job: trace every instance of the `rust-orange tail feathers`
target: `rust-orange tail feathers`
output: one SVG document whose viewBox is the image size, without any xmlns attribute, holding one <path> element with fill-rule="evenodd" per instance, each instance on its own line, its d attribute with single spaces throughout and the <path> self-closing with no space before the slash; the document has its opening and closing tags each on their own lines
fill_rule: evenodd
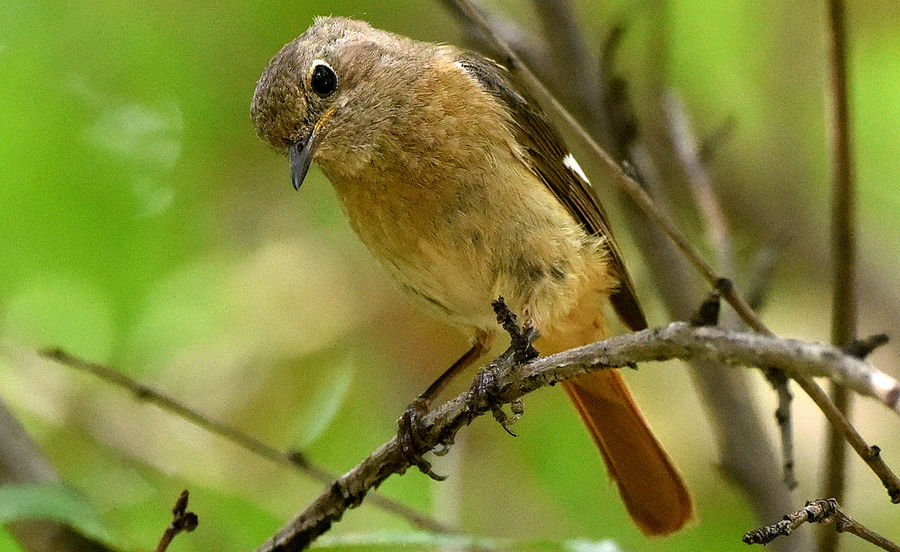
<svg viewBox="0 0 900 552">
<path fill-rule="evenodd" d="M 639 528 L 647 535 L 664 535 L 680 529 L 692 518 L 693 509 L 689 493 L 684 482 L 668 455 L 656 439 L 635 402 L 620 373 L 615 370 L 601 370 L 566 381 L 563 385 L 603 456 L 609 474 L 616 483 L 628 511 Z M 565 350 L 569 347 L 546 338 L 541 349 L 544 354 Z M 598 323 L 595 327 L 596 340 L 601 339 L 605 333 Z"/>
</svg>

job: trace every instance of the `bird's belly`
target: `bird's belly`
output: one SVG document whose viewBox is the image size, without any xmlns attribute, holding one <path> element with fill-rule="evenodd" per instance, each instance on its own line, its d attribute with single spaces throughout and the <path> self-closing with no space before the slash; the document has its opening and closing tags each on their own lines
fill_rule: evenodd
<svg viewBox="0 0 900 552">
<path fill-rule="evenodd" d="M 374 181 L 360 181 L 329 174 L 354 231 L 405 291 L 436 317 L 468 332 L 497 329 L 491 302 L 502 295 L 512 310 L 525 315 L 540 328 L 550 326 L 566 315 L 589 289 L 595 287 L 607 293 L 610 283 L 606 275 L 606 254 L 602 238 L 588 234 L 524 165 L 504 163 L 510 174 L 497 172 L 495 180 L 517 182 L 517 186 L 493 187 L 491 181 L 458 181 L 456 186 L 424 185 L 424 180 L 398 174 Z"/>
<path fill-rule="evenodd" d="M 484 329 L 492 327 L 494 318 L 490 304 L 500 293 L 497 271 L 493 268 L 475 232 L 467 232 L 459 228 L 429 233 L 420 228 L 398 226 L 390 229 L 382 228 L 383 232 L 378 237 L 359 235 L 405 292 L 435 317 L 453 325 L 466 329 Z M 390 234 L 396 234 L 397 239 L 390 239 Z"/>
</svg>

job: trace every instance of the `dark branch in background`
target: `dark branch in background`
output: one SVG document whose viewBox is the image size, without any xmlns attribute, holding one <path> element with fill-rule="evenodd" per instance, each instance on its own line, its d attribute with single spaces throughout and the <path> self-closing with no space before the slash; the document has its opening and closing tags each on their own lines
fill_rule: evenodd
<svg viewBox="0 0 900 552">
<path fill-rule="evenodd" d="M 725 215 L 713 188 L 709 174 L 701 161 L 696 139 L 693 133 L 682 101 L 672 92 L 665 94 L 662 100 L 667 119 L 671 142 L 686 175 L 690 191 L 699 210 L 709 241 L 712 245 L 721 271 L 732 274 L 738 273 L 731 236 Z M 789 380 L 784 374 L 776 370 L 768 370 L 765 375 L 778 396 L 778 407 L 774 415 L 781 434 L 783 461 L 782 465 L 783 479 L 789 489 L 796 488 L 797 482 L 794 473 L 794 457 L 793 434 L 791 419 L 791 408 L 792 395 L 789 388 Z M 745 329 L 739 320 L 731 320 L 725 323 L 735 329 Z"/>
<path fill-rule="evenodd" d="M 856 338 L 857 317 L 856 306 L 856 286 L 854 210 L 854 185 L 847 76 L 845 8 L 843 0 L 827 0 L 830 91 L 829 113 L 831 117 L 832 165 L 832 210 L 831 233 L 834 293 L 832 306 L 831 343 L 839 347 L 848 347 Z M 833 428 L 828 432 L 826 464 L 823 476 L 823 494 L 841 503 L 844 499 L 846 463 L 846 447 L 840 435 Z M 831 397 L 839 411 L 848 416 L 852 403 L 852 397 L 846 389 L 832 384 Z M 832 552 L 837 548 L 837 532 L 822 530 L 819 535 L 819 551 Z"/>
<path fill-rule="evenodd" d="M 641 362 L 698 358 L 730 364 L 774 367 L 795 376 L 802 373 L 809 377 L 826 377 L 839 381 L 856 392 L 875 398 L 900 414 L 900 383 L 867 363 L 828 345 L 774 337 L 745 332 L 728 332 L 716 327 L 695 327 L 682 321 L 664 327 L 613 337 L 599 342 L 521 364 L 517 363 L 517 348 L 513 347 L 487 366 L 492 378 L 491 393 L 482 393 L 478 384 L 422 417 L 418 438 L 424 450 L 450 448 L 457 432 L 478 417 L 503 405 L 514 403 L 530 392 L 591 371 L 629 366 Z M 394 436 L 346 474 L 335 481 L 301 513 L 282 527 L 278 533 L 258 548 L 257 552 L 286 552 L 303 550 L 341 518 L 348 509 L 358 506 L 369 492 L 393 474 L 402 473 L 412 465 Z"/>
<path fill-rule="evenodd" d="M 832 499 L 820 499 L 810 502 L 802 509 L 788 515 L 780 522 L 751 531 L 744 535 L 743 541 L 748 544 L 766 544 L 781 536 L 789 536 L 795 530 L 805 523 L 819 523 L 825 525 L 832 525 L 834 534 L 845 532 L 853 534 L 889 552 L 900 552 L 898 545 L 869 529 L 847 515 L 840 507 L 837 501 Z"/>
<path fill-rule="evenodd" d="M 584 128 L 559 102 L 524 64 L 506 42 L 491 29 L 481 12 L 476 9 L 469 0 L 453 0 L 462 12 L 492 40 L 503 54 L 502 62 L 517 76 L 543 107 L 555 113 L 593 153 L 612 178 L 656 225 L 661 228 L 698 272 L 714 287 L 720 290 L 723 296 L 750 328 L 765 335 L 773 335 L 730 280 L 717 274 L 697 250 L 678 230 L 672 219 L 659 208 L 645 190 L 600 146 Z M 868 446 L 860 434 L 837 409 L 822 389 L 806 375 L 796 374 L 793 378 L 821 410 L 830 424 L 838 430 L 870 468 L 881 480 L 893 502 L 900 502 L 900 480 L 887 466 L 873 448 Z"/>
<path fill-rule="evenodd" d="M 544 41 L 524 31 L 513 21 L 486 13 L 485 16 L 490 19 L 492 28 L 519 52 L 523 60 L 542 71 L 552 71 L 553 61 L 549 45 Z M 503 55 L 493 44 L 480 28 L 472 26 L 462 26 L 463 38 L 466 42 L 477 45 L 478 49 L 491 58 L 500 59 Z M 458 6 L 449 0 L 441 0 L 447 8 L 457 19 L 465 19 L 465 15 Z"/>
<path fill-rule="evenodd" d="M 40 351 L 39 355 L 65 366 L 89 373 L 107 382 L 129 391 L 137 398 L 155 405 L 182 418 L 208 432 L 221 437 L 259 456 L 275 462 L 288 465 L 305 473 L 317 481 L 327 484 L 335 480 L 337 476 L 316 465 L 300 451 L 281 451 L 232 427 L 218 422 L 164 394 L 142 384 L 107 366 L 81 359 L 59 348 Z M 456 532 L 455 530 L 396 501 L 381 495 L 373 495 L 370 500 L 373 505 L 387 512 L 404 518 L 416 527 L 433 532 L 442 533 Z"/>
<path fill-rule="evenodd" d="M 542 24 L 553 61 L 547 66 L 569 77 L 564 80 L 565 84 L 562 88 L 566 95 L 560 95 L 559 87 L 555 91 L 563 103 L 575 106 L 580 119 L 588 121 L 590 128 L 610 129 L 610 120 L 606 110 L 596 108 L 607 104 L 608 98 L 605 80 L 602 73 L 603 67 L 591 54 L 570 4 L 567 0 L 532 0 Z M 604 133 L 601 137 L 601 142 L 609 148 L 610 142 L 609 136 Z"/>
<path fill-rule="evenodd" d="M 759 311 L 764 306 L 775 272 L 777 264 L 785 249 L 786 233 L 773 237 L 759 248 L 751 265 L 750 271 L 751 275 L 748 279 L 748 289 L 747 300 L 753 309 Z"/>
<path fill-rule="evenodd" d="M 27 484 L 60 483 L 60 477 L 52 466 L 4 404 L 0 403 L 0 484 Z M 47 519 L 21 520 L 9 522 L 6 527 L 25 552 L 54 552 L 62 550 L 69 552 L 114 552 L 111 548 L 84 535 L 70 526 L 58 521 Z"/>
<path fill-rule="evenodd" d="M 166 552 L 174 537 L 183 532 L 191 532 L 197 528 L 199 520 L 195 513 L 187 511 L 189 496 L 189 491 L 183 490 L 172 509 L 173 519 L 165 531 L 156 549 L 156 552 Z"/>
</svg>

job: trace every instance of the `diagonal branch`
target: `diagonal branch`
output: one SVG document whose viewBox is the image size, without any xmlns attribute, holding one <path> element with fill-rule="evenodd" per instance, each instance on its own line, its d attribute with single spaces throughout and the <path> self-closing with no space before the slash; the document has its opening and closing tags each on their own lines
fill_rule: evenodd
<svg viewBox="0 0 900 552">
<path fill-rule="evenodd" d="M 726 273 L 737 273 L 737 267 L 734 256 L 734 250 L 726 218 L 713 188 L 710 176 L 702 162 L 682 101 L 672 92 L 668 92 L 663 99 L 664 109 L 668 119 L 671 141 L 686 174 L 689 186 L 704 223 L 704 229 L 713 248 L 720 269 Z M 793 432 L 790 409 L 792 397 L 789 387 L 789 380 L 784 374 L 774 370 L 768 370 L 765 375 L 775 391 L 778 398 L 778 405 L 775 416 L 781 434 L 783 480 L 789 489 L 793 489 L 798 485 L 794 473 Z M 735 320 L 733 325 L 738 329 L 743 329 L 743 324 Z"/>
<path fill-rule="evenodd" d="M 4 404 L 0 401 L 0 485 L 33 485 L 50 483 L 55 484 L 60 482 L 60 476 L 22 426 Z M 21 519 L 9 521 L 5 526 L 24 552 L 45 552 L 49 550 L 64 550 L 76 552 L 117 552 L 116 550 L 94 539 L 84 535 L 75 528 L 63 522 L 52 519 Z"/>
<path fill-rule="evenodd" d="M 548 40 L 549 48 L 553 55 L 554 67 L 561 67 L 569 77 L 563 88 L 569 90 L 574 104 L 580 107 L 579 114 L 590 122 L 593 129 L 610 129 L 610 122 L 605 109 L 597 109 L 596 106 L 605 106 L 607 101 L 607 92 L 600 65 L 592 56 L 569 0 L 534 0 L 533 5 L 544 28 L 544 35 Z"/>
<path fill-rule="evenodd" d="M 151 403 L 186 420 L 202 429 L 225 439 L 259 456 L 278 463 L 288 465 L 305 473 L 315 480 L 327 485 L 337 477 L 314 463 L 300 451 L 281 451 L 251 436 L 245 434 L 230 426 L 211 419 L 202 413 L 170 397 L 136 381 L 108 366 L 84 360 L 59 348 L 41 351 L 39 355 L 68 367 L 91 374 L 107 382 L 132 392 L 138 399 Z M 382 495 L 373 495 L 370 501 L 373 505 L 387 512 L 404 518 L 414 526 L 436 533 L 453 533 L 457 531 L 405 505 Z"/>
<path fill-rule="evenodd" d="M 704 359 L 736 365 L 775 367 L 793 376 L 828 377 L 861 394 L 872 397 L 900 414 L 900 383 L 868 363 L 831 346 L 744 332 L 730 332 L 714 327 L 695 327 L 683 322 L 676 322 L 665 327 L 616 336 L 599 342 L 517 365 L 514 354 L 504 353 L 490 365 L 497 380 L 489 399 L 471 390 L 466 391 L 424 416 L 420 436 L 422 448 L 449 447 L 458 431 L 499 404 L 509 404 L 536 390 L 592 371 L 630 366 L 637 362 L 661 361 L 672 359 Z M 369 492 L 395 473 L 402 473 L 411 465 L 394 436 L 346 474 L 336 480 L 302 512 L 282 527 L 274 536 L 259 547 L 256 552 L 286 552 L 303 550 L 341 518 L 346 511 L 360 504 Z"/>
<path fill-rule="evenodd" d="M 747 532 L 743 537 L 743 541 L 748 544 L 767 544 L 780 536 L 788 536 L 805 523 L 819 523 L 825 525 L 832 525 L 834 534 L 845 532 L 853 534 L 866 541 L 890 552 L 900 552 L 900 546 L 866 527 L 846 514 L 834 498 L 815 500 L 807 503 L 805 507 L 795 512 L 785 515 L 782 521 Z"/>
<path fill-rule="evenodd" d="M 460 10 L 492 40 L 503 53 L 505 65 L 517 75 L 542 106 L 558 115 L 583 143 L 595 154 L 614 181 L 650 219 L 664 231 L 685 257 L 706 280 L 717 289 L 749 327 L 762 334 L 773 335 L 729 279 L 717 274 L 699 252 L 679 231 L 674 221 L 657 206 L 649 195 L 593 138 L 576 119 L 572 116 L 534 75 L 504 40 L 495 33 L 481 12 L 476 9 L 470 0 L 453 0 Z M 873 447 L 869 447 L 863 438 L 816 383 L 804 375 L 795 375 L 794 379 L 823 413 L 828 421 L 846 440 L 879 478 L 888 491 L 892 501 L 900 502 L 900 480 L 885 464 Z"/>
</svg>

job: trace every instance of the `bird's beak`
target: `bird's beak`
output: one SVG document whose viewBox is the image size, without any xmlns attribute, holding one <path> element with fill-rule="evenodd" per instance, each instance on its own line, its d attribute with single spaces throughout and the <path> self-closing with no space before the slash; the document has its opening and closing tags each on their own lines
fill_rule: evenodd
<svg viewBox="0 0 900 552">
<path fill-rule="evenodd" d="M 292 182 L 295 189 L 298 191 L 308 171 L 313 158 L 314 151 L 318 144 L 316 129 L 318 127 L 314 127 L 308 138 L 292 143 L 288 149 L 291 168 Z"/>
</svg>

